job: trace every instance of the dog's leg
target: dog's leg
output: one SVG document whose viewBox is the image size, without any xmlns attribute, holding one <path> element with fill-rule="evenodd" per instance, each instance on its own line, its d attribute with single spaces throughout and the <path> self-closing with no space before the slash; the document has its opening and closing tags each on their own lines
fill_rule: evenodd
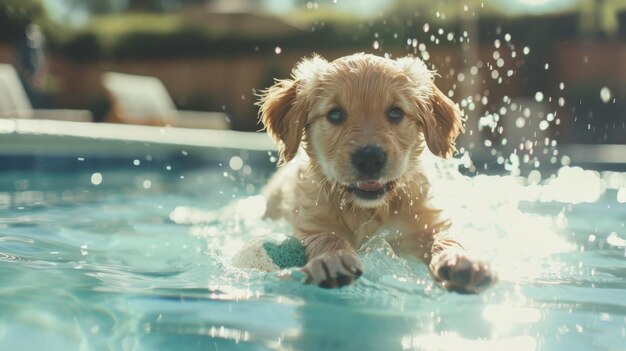
<svg viewBox="0 0 626 351">
<path fill-rule="evenodd" d="M 440 233 L 435 239 L 431 247 L 429 269 L 434 278 L 442 284 L 447 290 L 467 294 L 478 293 L 493 285 L 497 280 L 497 275 L 490 269 L 489 265 L 482 261 L 469 258 L 461 245 L 446 235 Z"/>
<path fill-rule="evenodd" d="M 304 237 L 302 241 L 305 248 L 308 264 L 302 269 L 308 276 L 307 283 L 311 284 L 315 284 L 325 288 L 334 288 L 349 285 L 363 273 L 363 266 L 355 251 L 348 241 L 335 234 L 322 233 Z"/>
</svg>

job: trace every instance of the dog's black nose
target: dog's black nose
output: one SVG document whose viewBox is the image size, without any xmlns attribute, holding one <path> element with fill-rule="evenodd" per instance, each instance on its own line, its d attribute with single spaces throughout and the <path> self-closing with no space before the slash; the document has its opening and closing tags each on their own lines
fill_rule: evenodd
<svg viewBox="0 0 626 351">
<path fill-rule="evenodd" d="M 373 178 L 378 178 L 382 169 L 386 163 L 387 157 L 386 153 L 380 146 L 374 145 L 367 145 L 360 148 L 355 151 L 351 159 L 352 163 L 361 174 Z"/>
</svg>

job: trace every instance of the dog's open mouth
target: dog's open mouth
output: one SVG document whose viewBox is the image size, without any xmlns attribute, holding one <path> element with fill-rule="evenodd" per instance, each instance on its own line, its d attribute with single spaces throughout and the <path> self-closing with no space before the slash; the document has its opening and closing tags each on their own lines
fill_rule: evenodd
<svg viewBox="0 0 626 351">
<path fill-rule="evenodd" d="M 370 181 L 368 182 L 359 182 L 352 184 L 348 186 L 348 191 L 362 199 L 373 200 L 378 199 L 383 196 L 389 188 L 390 182 L 383 183 L 376 181 Z"/>
</svg>

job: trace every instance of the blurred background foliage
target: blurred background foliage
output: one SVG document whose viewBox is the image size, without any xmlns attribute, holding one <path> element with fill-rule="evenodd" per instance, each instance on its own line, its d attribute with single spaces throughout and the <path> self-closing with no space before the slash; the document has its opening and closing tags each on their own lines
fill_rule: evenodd
<svg viewBox="0 0 626 351">
<path fill-rule="evenodd" d="M 363 51 L 395 57 L 411 54 L 420 56 L 440 73 L 439 85 L 465 101 L 469 118 L 470 134 L 489 133 L 477 127 L 481 117 L 501 111 L 503 99 L 514 98 L 528 104 L 539 103 L 543 106 L 535 110 L 541 118 L 552 111 L 564 122 L 549 129 L 550 137 L 565 142 L 603 143 L 625 143 L 623 99 L 626 95 L 626 57 L 623 53 L 626 40 L 626 0 L 470 0 L 463 1 L 393 0 L 369 1 L 347 0 L 310 1 L 295 0 L 0 0 L 0 60 L 11 62 L 14 48 L 20 45 L 26 24 L 36 23 L 43 29 L 50 52 L 83 65 L 91 64 L 100 71 L 116 71 L 157 77 L 162 80 L 179 108 L 204 111 L 217 110 L 231 114 L 234 129 L 258 130 L 254 93 L 271 84 L 274 78 L 287 77 L 292 66 L 302 57 L 317 52 L 330 59 L 350 53 Z M 58 84 L 48 85 L 57 90 L 56 107 L 81 107 L 76 91 L 88 89 L 88 73 L 75 69 L 68 80 L 85 79 L 85 84 L 71 91 Z M 603 99 L 600 92 L 603 88 L 610 92 L 610 99 Z M 495 79 L 492 71 L 497 66 L 501 73 Z M 538 91 L 547 98 L 537 100 Z M 501 68 L 499 57 L 506 58 Z"/>
<path fill-rule="evenodd" d="M 291 46 L 312 47 L 316 45 L 356 46 L 371 43 L 370 33 L 395 33 L 401 37 L 408 32 L 419 35 L 420 23 L 430 23 L 433 28 L 458 29 L 468 17 L 463 9 L 463 3 L 479 7 L 480 40 L 487 40 L 490 33 L 499 27 L 521 41 L 540 46 L 553 43 L 555 38 L 570 39 L 577 37 L 626 38 L 626 0 L 546 0 L 438 1 L 435 12 L 431 0 L 410 0 L 380 1 L 360 11 L 351 11 L 356 7 L 365 6 L 361 1 L 323 1 L 317 2 L 293 0 L 275 1 L 147 0 L 0 0 L 0 42 L 16 43 L 26 23 L 34 22 L 45 28 L 50 43 L 62 43 L 77 35 L 89 33 L 96 37 L 104 54 L 118 58 L 190 55 L 223 54 L 232 51 L 249 51 L 251 46 L 274 47 L 279 43 L 287 43 Z M 246 24 L 244 13 L 259 17 L 278 18 L 281 22 L 261 21 Z M 207 14 L 213 10 L 217 13 L 230 13 L 234 17 L 229 20 L 220 20 Z M 402 48 L 403 42 L 388 40 L 390 45 Z"/>
</svg>

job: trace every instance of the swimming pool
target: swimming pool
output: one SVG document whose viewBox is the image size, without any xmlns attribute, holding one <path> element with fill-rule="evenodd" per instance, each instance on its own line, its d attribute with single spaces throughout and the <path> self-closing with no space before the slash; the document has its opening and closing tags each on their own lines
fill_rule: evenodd
<svg viewBox="0 0 626 351">
<path fill-rule="evenodd" d="M 302 285 L 298 273 L 264 273 L 234 268 L 229 260 L 249 238 L 274 232 L 289 233 L 286 223 L 262 221 L 263 204 L 257 193 L 271 172 L 275 157 L 266 151 L 227 149 L 214 153 L 171 145 L 176 156 L 162 157 L 152 152 L 137 156 L 80 156 L 80 150 L 43 157 L 3 156 L 0 188 L 0 350 L 623 350 L 626 333 L 626 231 L 626 175 L 618 172 L 599 172 L 563 166 L 551 181 L 528 185 L 524 179 L 505 176 L 452 177 L 442 181 L 448 190 L 447 200 L 472 250 L 492 260 L 502 281 L 481 296 L 450 294 L 433 285 L 426 269 L 418 262 L 395 256 L 382 237 L 371 240 L 359 251 L 367 272 L 355 285 L 334 291 Z"/>
</svg>

